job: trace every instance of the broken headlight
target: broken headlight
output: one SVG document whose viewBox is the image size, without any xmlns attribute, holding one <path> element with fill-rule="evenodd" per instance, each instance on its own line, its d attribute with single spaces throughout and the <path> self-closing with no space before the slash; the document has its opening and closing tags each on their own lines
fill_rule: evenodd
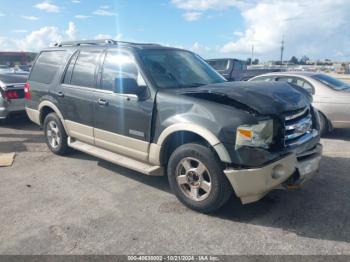
<svg viewBox="0 0 350 262">
<path fill-rule="evenodd" d="M 237 128 L 236 135 L 236 143 L 235 148 L 237 149 L 243 146 L 258 147 L 264 148 L 268 149 L 270 145 L 273 141 L 273 120 L 267 120 L 261 121 L 255 125 L 242 125 Z"/>
</svg>

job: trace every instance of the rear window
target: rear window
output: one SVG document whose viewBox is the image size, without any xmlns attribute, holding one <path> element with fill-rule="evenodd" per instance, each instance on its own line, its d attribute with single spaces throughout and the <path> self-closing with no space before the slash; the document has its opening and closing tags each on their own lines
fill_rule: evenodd
<svg viewBox="0 0 350 262">
<path fill-rule="evenodd" d="M 40 54 L 33 68 L 31 73 L 30 80 L 33 81 L 45 84 L 51 84 L 55 76 L 58 71 L 60 64 L 64 59 L 66 52 L 64 51 L 45 51 Z"/>
<path fill-rule="evenodd" d="M 313 78 L 334 89 L 339 91 L 340 90 L 350 90 L 350 85 L 342 81 L 330 76 L 323 74 L 316 74 L 318 75 L 313 75 L 312 78 Z"/>
</svg>

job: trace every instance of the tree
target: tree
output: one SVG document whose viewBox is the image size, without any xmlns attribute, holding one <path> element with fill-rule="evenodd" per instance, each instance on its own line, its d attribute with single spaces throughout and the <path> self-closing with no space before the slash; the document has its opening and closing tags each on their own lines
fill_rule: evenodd
<svg viewBox="0 0 350 262">
<path fill-rule="evenodd" d="M 253 60 L 252 64 L 257 65 L 259 64 L 259 59 L 254 59 L 254 62 Z"/>
<path fill-rule="evenodd" d="M 305 65 L 307 62 L 308 61 L 310 60 L 309 57 L 304 55 L 304 56 L 301 57 L 300 62 L 301 65 Z"/>
<path fill-rule="evenodd" d="M 250 65 L 252 61 L 252 59 L 251 58 L 247 58 L 246 62 L 248 66 L 249 65 Z"/>
<path fill-rule="evenodd" d="M 290 63 L 295 64 L 299 64 L 299 63 L 298 59 L 294 56 L 292 56 L 292 57 L 289 61 Z"/>
</svg>

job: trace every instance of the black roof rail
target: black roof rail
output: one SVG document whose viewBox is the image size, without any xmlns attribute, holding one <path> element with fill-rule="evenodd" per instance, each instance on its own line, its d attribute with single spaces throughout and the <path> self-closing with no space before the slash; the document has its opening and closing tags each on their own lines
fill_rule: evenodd
<svg viewBox="0 0 350 262">
<path fill-rule="evenodd" d="M 129 45 L 140 46 L 144 45 L 151 46 L 160 46 L 159 44 L 149 43 L 136 43 L 121 41 L 117 41 L 110 39 L 102 39 L 100 40 L 89 40 L 73 41 L 69 41 L 57 43 L 54 45 L 55 47 L 72 46 L 91 45 L 119 45 L 117 44 L 125 45 Z"/>
</svg>

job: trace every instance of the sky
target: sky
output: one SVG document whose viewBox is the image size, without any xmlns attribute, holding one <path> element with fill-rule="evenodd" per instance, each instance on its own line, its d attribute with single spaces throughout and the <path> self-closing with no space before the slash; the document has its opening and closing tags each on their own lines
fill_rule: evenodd
<svg viewBox="0 0 350 262">
<path fill-rule="evenodd" d="M 252 47 L 254 46 L 253 58 L 257 58 L 263 61 L 279 59 L 281 40 L 285 40 L 285 60 L 294 55 L 299 58 L 305 55 L 313 59 L 350 60 L 350 0 L 202 0 L 40 0 L 0 0 L 0 51 L 37 51 L 55 43 L 66 40 L 111 38 L 117 40 L 139 42 L 149 42 L 189 49 L 198 53 L 205 58 L 230 57 L 244 59 L 251 57 Z"/>
</svg>

